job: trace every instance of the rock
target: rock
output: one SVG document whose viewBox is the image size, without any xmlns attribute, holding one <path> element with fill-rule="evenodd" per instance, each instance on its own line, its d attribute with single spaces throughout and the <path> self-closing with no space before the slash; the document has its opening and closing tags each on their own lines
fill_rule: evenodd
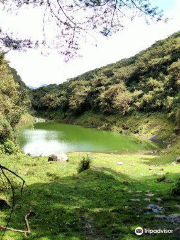
<svg viewBox="0 0 180 240">
<path fill-rule="evenodd" d="M 153 217 L 160 219 L 164 219 L 172 223 L 173 224 L 179 224 L 180 222 L 180 214 L 173 214 L 168 216 L 164 215 L 156 215 Z"/>
<path fill-rule="evenodd" d="M 147 210 L 149 210 L 155 213 L 163 213 L 163 207 L 162 207 L 158 205 L 153 204 L 149 204 L 147 208 Z"/>
<path fill-rule="evenodd" d="M 175 205 L 175 207 L 180 209 L 180 205 Z"/>
<path fill-rule="evenodd" d="M 162 202 L 162 199 L 160 198 L 155 199 L 159 202 Z"/>
<path fill-rule="evenodd" d="M 51 155 L 48 157 L 48 161 L 58 161 L 58 159 L 56 155 Z"/>
<path fill-rule="evenodd" d="M 153 136 L 146 138 L 149 140 L 153 142 L 157 142 L 157 139 L 158 135 L 153 135 Z"/>
<path fill-rule="evenodd" d="M 68 157 L 65 153 L 61 153 L 60 156 L 61 157 L 63 161 L 69 161 Z"/>
<path fill-rule="evenodd" d="M 177 164 L 175 162 L 171 162 L 173 163 L 171 164 L 175 166 Z"/>
<path fill-rule="evenodd" d="M 179 224 L 180 222 L 180 214 L 172 214 L 168 216 L 167 215 L 166 219 L 174 224 Z"/>
<path fill-rule="evenodd" d="M 167 146 L 168 150 L 171 146 L 171 144 L 167 145 Z"/>
<path fill-rule="evenodd" d="M 177 157 L 176 159 L 177 163 L 180 163 L 180 157 Z"/>
<path fill-rule="evenodd" d="M 151 167 L 159 167 L 161 165 L 155 164 L 151 165 L 149 166 Z"/>
<path fill-rule="evenodd" d="M 144 200 L 149 202 L 152 201 L 148 198 L 144 198 Z"/>
<path fill-rule="evenodd" d="M 35 123 L 44 122 L 46 122 L 46 120 L 42 118 L 34 117 Z"/>
<path fill-rule="evenodd" d="M 172 214 L 168 216 L 175 218 L 180 218 L 180 214 Z"/>
<path fill-rule="evenodd" d="M 154 217 L 158 219 L 166 219 L 166 215 L 155 215 Z"/>
<path fill-rule="evenodd" d="M 145 195 L 149 197 L 151 197 L 155 195 L 151 193 L 150 193 L 146 194 Z"/>
<path fill-rule="evenodd" d="M 174 182 L 170 179 L 165 179 L 164 182 L 169 183 L 171 183 Z"/>
<path fill-rule="evenodd" d="M 0 198 L 0 209 L 5 208 L 9 207 L 7 208 L 11 207 L 10 206 L 9 202 L 7 202 L 9 201 L 4 198 Z"/>
<path fill-rule="evenodd" d="M 130 201 L 136 202 L 140 202 L 140 199 L 130 199 Z"/>
<path fill-rule="evenodd" d="M 129 189 L 128 193 L 132 193 L 134 191 L 130 190 Z"/>
<path fill-rule="evenodd" d="M 117 165 L 123 165 L 123 162 L 118 162 Z"/>
<path fill-rule="evenodd" d="M 66 154 L 64 153 L 60 153 L 62 154 L 54 154 L 49 156 L 48 161 L 60 161 L 67 162 L 68 160 L 68 158 Z"/>
</svg>

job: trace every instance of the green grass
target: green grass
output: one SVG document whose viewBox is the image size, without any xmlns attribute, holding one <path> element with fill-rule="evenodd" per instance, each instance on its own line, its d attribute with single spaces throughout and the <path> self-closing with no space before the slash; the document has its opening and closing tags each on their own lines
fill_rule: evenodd
<svg viewBox="0 0 180 240">
<path fill-rule="evenodd" d="M 16 189 L 16 203 L 21 205 L 14 212 L 9 226 L 16 229 L 26 229 L 24 217 L 29 210 L 34 210 L 36 215 L 29 217 L 29 223 L 33 234 L 24 238 L 24 234 L 7 231 L 4 239 L 9 240 L 21 240 L 25 239 L 34 240 L 67 240 L 120 239 L 125 240 L 140 239 L 178 239 L 175 235 L 156 234 L 152 236 L 146 235 L 139 237 L 134 234 L 134 229 L 138 226 L 145 227 L 151 229 L 175 229 L 177 226 L 163 220 L 156 220 L 153 213 L 149 215 L 145 213 L 146 208 L 149 203 L 143 199 L 148 198 L 146 195 L 148 191 L 156 195 L 150 197 L 152 203 L 157 204 L 164 207 L 165 214 L 180 213 L 180 210 L 175 207 L 179 202 L 180 198 L 170 196 L 169 194 L 180 174 L 180 166 L 169 164 L 176 160 L 174 155 L 159 156 L 138 154 L 122 155 L 95 153 L 91 155 L 92 159 L 91 168 L 79 174 L 77 172 L 78 165 L 85 153 L 69 153 L 69 162 L 48 162 L 46 157 L 32 157 L 23 155 L 9 156 L 5 156 L 1 157 L 1 163 L 13 170 L 20 175 L 26 180 L 26 184 L 22 198 L 20 200 L 20 194 Z M 0 214 L 0 218 L 1 224 L 6 224 L 8 214 L 8 210 L 4 209 Z M 173 183 L 157 182 L 156 179 L 164 176 L 174 182 Z M 14 179 L 14 183 L 17 188 L 21 183 Z M 129 199 L 141 199 L 141 202 L 133 202 Z M 0 194 L 4 195 L 10 192 L 2 190 Z M 158 202 L 157 198 L 162 198 L 162 203 Z M 121 161 L 125 163 L 122 165 L 116 165 Z M 160 165 L 155 167 L 149 165 Z"/>
</svg>

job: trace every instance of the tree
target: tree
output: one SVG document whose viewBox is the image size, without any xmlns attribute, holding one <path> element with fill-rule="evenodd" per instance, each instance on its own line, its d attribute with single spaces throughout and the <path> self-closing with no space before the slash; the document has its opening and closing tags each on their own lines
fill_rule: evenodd
<svg viewBox="0 0 180 240">
<path fill-rule="evenodd" d="M 67 57 L 72 57 L 77 55 L 83 37 L 85 37 L 88 33 L 90 37 L 92 32 L 98 32 L 105 36 L 108 36 L 118 31 L 124 27 L 124 19 L 129 18 L 127 19 L 133 20 L 137 16 L 141 16 L 145 17 L 146 21 L 153 19 L 157 21 L 163 20 L 163 13 L 158 8 L 151 5 L 149 0 L 60 0 L 1 0 L 0 3 L 4 8 L 6 10 L 11 13 L 17 12 L 26 7 L 32 7 L 35 9 L 40 9 L 44 13 L 42 18 L 43 30 L 43 34 L 44 36 L 43 41 L 33 41 L 30 39 L 20 39 L 9 32 L 3 31 L 2 25 L 0 28 L 0 44 L 7 48 L 16 50 L 21 49 L 25 49 L 40 46 L 46 46 L 46 48 L 50 45 L 55 45 L 58 50 Z M 54 24 L 57 33 L 55 39 L 51 39 L 53 43 L 49 41 L 46 30 L 48 23 Z"/>
<path fill-rule="evenodd" d="M 4 58 L 4 53 L 0 53 L 0 116 L 2 115 L 8 121 L 12 128 L 16 127 L 15 126 L 19 121 L 21 115 L 25 108 L 26 104 L 28 104 L 27 92 L 26 89 L 19 89 L 19 84 L 15 82 L 13 75 L 9 67 L 7 62 Z"/>
<path fill-rule="evenodd" d="M 105 92 L 101 93 L 100 97 L 101 101 L 100 106 L 103 113 L 111 114 L 112 113 L 118 113 L 123 115 L 128 112 L 129 105 L 132 101 L 132 97 L 130 92 L 127 90 L 125 85 L 124 82 L 120 82 L 120 83 L 109 87 Z"/>
<path fill-rule="evenodd" d="M 88 94 L 90 90 L 90 87 L 81 85 L 82 86 L 77 86 L 77 87 L 73 89 L 72 94 L 70 97 L 69 102 L 69 106 L 72 111 L 77 113 L 81 113 L 82 111 L 86 110 L 85 107 L 87 99 Z"/>
</svg>

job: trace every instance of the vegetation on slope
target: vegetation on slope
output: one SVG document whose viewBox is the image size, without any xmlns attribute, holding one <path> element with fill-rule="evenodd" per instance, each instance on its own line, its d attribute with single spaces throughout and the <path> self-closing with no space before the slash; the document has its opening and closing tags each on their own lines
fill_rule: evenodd
<svg viewBox="0 0 180 240">
<path fill-rule="evenodd" d="M 24 84 L 21 82 L 15 70 L 11 69 L 8 64 L 4 57 L 4 53 L 1 52 L 0 55 L 0 146 L 1 144 L 0 151 L 8 150 L 5 148 L 4 150 L 2 145 L 6 146 L 7 145 L 10 147 L 11 145 L 13 146 L 12 142 L 9 141 L 15 141 L 15 128 L 19 121 L 28 103 L 28 100 L 27 91 Z"/>
<path fill-rule="evenodd" d="M 32 106 L 38 111 L 50 112 L 57 111 L 61 111 L 65 117 L 69 114 L 73 115 L 78 115 L 88 111 L 109 115 L 114 114 L 120 116 L 141 113 L 161 112 L 166 114 L 169 118 L 175 119 L 179 126 L 180 120 L 180 74 L 180 32 L 178 32 L 164 40 L 159 41 L 149 48 L 141 52 L 135 56 L 101 68 L 93 70 L 59 85 L 51 85 L 37 89 L 32 91 Z"/>
</svg>

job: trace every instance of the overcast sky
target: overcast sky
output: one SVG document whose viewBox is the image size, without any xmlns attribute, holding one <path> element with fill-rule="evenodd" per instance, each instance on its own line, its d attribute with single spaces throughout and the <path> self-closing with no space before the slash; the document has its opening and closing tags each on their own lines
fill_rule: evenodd
<svg viewBox="0 0 180 240">
<path fill-rule="evenodd" d="M 165 38 L 175 32 L 180 30 L 180 0 L 153 0 L 160 8 L 164 9 L 165 13 L 172 19 L 166 24 L 162 22 L 161 23 L 148 25 L 141 19 L 137 19 L 126 26 L 124 30 L 109 38 L 97 36 L 98 47 L 93 46 L 95 45 L 87 44 L 83 45 L 81 52 L 83 57 L 71 60 L 67 63 L 64 62 L 61 56 L 54 51 L 47 56 L 41 55 L 39 51 L 35 50 L 29 50 L 25 53 L 12 51 L 7 54 L 7 58 L 10 62 L 10 65 L 16 69 L 24 82 L 29 86 L 38 87 L 45 84 L 58 83 L 65 81 L 69 78 L 76 76 L 89 70 L 109 64 L 118 61 L 123 58 L 129 57 L 148 47 L 158 40 Z M 34 36 L 40 36 L 42 32 L 42 25 L 41 14 L 34 12 L 23 12 L 15 17 L 7 16 L 0 8 L 0 21 L 11 29 L 14 29 L 18 32 L 25 32 L 30 34 L 34 34 Z"/>
</svg>

